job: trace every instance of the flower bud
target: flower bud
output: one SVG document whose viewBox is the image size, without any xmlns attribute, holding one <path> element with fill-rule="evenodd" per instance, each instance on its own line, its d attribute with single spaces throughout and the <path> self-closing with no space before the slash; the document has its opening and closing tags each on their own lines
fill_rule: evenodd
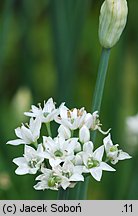
<svg viewBox="0 0 138 216">
<path fill-rule="evenodd" d="M 79 131 L 79 138 L 82 143 L 85 143 L 89 141 L 90 139 L 90 132 L 88 128 L 84 125 Z"/>
<path fill-rule="evenodd" d="M 118 41 L 124 29 L 126 24 L 128 11 L 127 2 L 126 0 L 105 0 L 101 8 L 99 22 L 99 38 L 101 45 L 105 48 L 110 48 L 114 46 Z"/>
<path fill-rule="evenodd" d="M 70 129 L 69 129 L 66 127 L 62 125 L 60 125 L 60 127 L 58 129 L 59 136 L 64 138 L 65 139 L 69 139 L 71 137 L 71 133 Z"/>
</svg>

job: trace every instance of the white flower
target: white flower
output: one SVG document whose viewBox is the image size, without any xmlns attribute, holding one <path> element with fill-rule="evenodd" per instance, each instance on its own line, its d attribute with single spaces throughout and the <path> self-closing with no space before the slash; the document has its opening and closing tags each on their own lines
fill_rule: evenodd
<svg viewBox="0 0 138 216">
<path fill-rule="evenodd" d="M 29 146 L 25 145 L 24 153 L 24 157 L 20 157 L 13 159 L 13 161 L 16 165 L 20 166 L 16 169 L 15 173 L 19 175 L 23 175 L 28 173 L 29 174 L 36 174 L 36 172 L 40 169 L 41 165 L 44 160 L 44 158 L 38 155 L 42 153 L 43 149 L 42 144 L 39 144 L 37 150 L 36 150 L 33 148 Z"/>
<path fill-rule="evenodd" d="M 17 128 L 16 130 L 15 128 L 15 133 L 19 139 L 12 140 L 7 142 L 7 144 L 16 145 L 24 144 L 28 144 L 35 143 L 39 137 L 40 136 L 41 122 L 39 118 L 36 118 L 35 121 L 32 117 L 28 126 L 27 128 L 23 123 L 22 126 Z"/>
<path fill-rule="evenodd" d="M 60 137 L 64 137 L 62 138 L 67 139 L 71 138 L 71 133 L 70 129 L 62 125 L 60 125 L 58 129 L 58 136 Z"/>
<path fill-rule="evenodd" d="M 39 104 L 39 107 L 37 107 L 33 105 L 32 104 L 31 111 L 32 112 L 27 112 L 23 113 L 27 116 L 32 117 L 39 117 L 41 120 L 41 122 L 46 123 L 51 122 L 49 121 L 53 121 L 53 120 L 58 113 L 58 109 L 55 108 L 55 103 L 54 103 L 52 98 L 51 98 L 45 103 L 44 101 L 44 106 L 43 110 Z"/>
<path fill-rule="evenodd" d="M 43 168 L 41 170 L 43 174 L 39 175 L 36 179 L 38 181 L 40 181 L 33 187 L 37 190 L 46 190 L 44 189 L 58 190 L 59 184 L 61 181 L 60 177 L 58 177 L 54 171 L 49 169 Z"/>
<path fill-rule="evenodd" d="M 82 157 L 84 165 L 85 165 L 84 170 L 83 172 L 86 173 L 90 173 L 93 177 L 95 179 L 98 181 L 100 181 L 102 176 L 102 170 L 109 171 L 115 171 L 115 169 L 114 169 L 106 163 L 104 162 L 102 162 L 102 158 L 104 153 L 104 146 L 102 146 L 97 149 L 93 152 L 93 145 L 90 145 L 90 143 L 85 143 L 84 146 L 84 152 L 82 153 Z"/>
<path fill-rule="evenodd" d="M 87 125 L 88 129 L 95 130 L 99 130 L 102 134 L 106 134 L 109 133 L 110 129 L 108 131 L 104 132 L 101 128 L 102 124 L 100 123 L 98 111 L 93 112 L 91 115 L 91 113 L 87 113 L 85 117 L 84 123 L 86 127 Z"/>
<path fill-rule="evenodd" d="M 43 145 L 45 150 L 42 155 L 46 158 L 49 159 L 49 162 L 52 167 L 59 165 L 60 163 L 65 161 L 68 160 L 72 160 L 74 157 L 74 152 L 77 150 L 75 149 L 80 150 L 81 148 L 77 138 L 73 138 L 66 140 L 62 137 L 58 137 L 54 139 L 53 139 L 50 137 L 43 137 Z"/>
<path fill-rule="evenodd" d="M 63 102 L 59 108 L 59 116 L 56 116 L 55 119 L 56 122 L 63 125 L 71 130 L 75 130 L 81 127 L 83 124 L 86 113 L 86 110 L 85 112 L 84 108 L 79 109 L 73 108 L 75 109 L 69 110 L 64 104 Z"/>
<path fill-rule="evenodd" d="M 74 187 L 77 182 L 80 181 L 84 181 L 84 178 L 82 174 L 83 167 L 81 166 L 74 166 L 74 164 L 70 161 L 65 161 L 65 162 L 62 167 L 61 165 L 60 167 L 60 165 L 56 167 L 55 166 L 55 171 L 60 178 L 61 180 L 60 185 L 65 191 L 67 187 Z"/>
<path fill-rule="evenodd" d="M 112 140 L 111 139 L 111 135 L 109 134 L 108 136 L 104 138 L 103 142 L 104 142 L 105 149 L 107 157 L 111 162 L 112 164 L 116 164 L 119 160 L 130 159 L 131 157 L 128 153 L 121 151 L 123 150 L 118 150 L 118 146 L 119 146 L 118 144 L 114 145 L 113 144 Z"/>
<path fill-rule="evenodd" d="M 88 128 L 84 125 L 84 127 L 83 125 L 79 131 L 79 138 L 80 142 L 85 143 L 89 141 L 90 139 L 90 132 Z"/>
</svg>

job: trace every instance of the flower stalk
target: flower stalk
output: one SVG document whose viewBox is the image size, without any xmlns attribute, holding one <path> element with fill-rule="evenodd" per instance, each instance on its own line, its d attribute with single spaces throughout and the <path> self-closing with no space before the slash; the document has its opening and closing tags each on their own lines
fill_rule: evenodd
<svg viewBox="0 0 138 216">
<path fill-rule="evenodd" d="M 60 188 L 58 192 L 57 200 L 68 200 L 69 193 L 69 189 L 68 187 L 65 191 L 63 188 Z"/>
<path fill-rule="evenodd" d="M 110 54 L 110 49 L 103 48 L 102 51 L 100 61 L 98 72 L 98 75 L 95 88 L 93 100 L 92 107 L 92 111 L 98 110 L 96 111 L 100 112 L 100 110 L 102 99 L 103 93 L 105 82 L 107 71 L 108 65 Z"/>
<path fill-rule="evenodd" d="M 94 94 L 92 106 L 92 111 L 96 111 L 96 110 L 100 113 L 101 104 L 103 96 L 103 92 L 106 78 L 107 71 L 111 48 L 117 43 L 125 27 L 127 19 L 128 9 L 126 0 L 116 1 L 109 0 L 105 0 L 101 8 L 99 20 L 99 40 L 103 48 L 102 47 L 102 52 L 99 66 L 97 79 Z M 88 188 L 89 176 L 85 181 L 80 192 L 79 198 L 82 199 L 86 199 L 86 193 Z M 96 131 L 94 131 L 92 135 L 92 141 L 95 142 L 96 136 Z"/>
<path fill-rule="evenodd" d="M 50 122 L 46 123 L 46 125 L 48 136 L 52 137 L 51 127 L 50 126 Z"/>
<path fill-rule="evenodd" d="M 98 110 L 100 112 L 101 105 L 103 94 L 105 83 L 106 77 L 108 66 L 110 54 L 110 49 L 102 48 L 102 51 L 99 66 L 97 79 L 95 88 L 93 100 L 92 107 L 92 111 Z M 79 187 L 79 193 L 78 198 L 81 199 L 86 199 L 87 193 L 89 182 L 89 177 L 90 176 L 86 177 L 86 178 L 84 183 L 80 183 L 81 185 L 81 187 Z M 96 136 L 96 131 L 93 131 L 92 136 L 92 141 L 95 142 Z M 84 192 L 85 190 L 85 194 Z"/>
</svg>

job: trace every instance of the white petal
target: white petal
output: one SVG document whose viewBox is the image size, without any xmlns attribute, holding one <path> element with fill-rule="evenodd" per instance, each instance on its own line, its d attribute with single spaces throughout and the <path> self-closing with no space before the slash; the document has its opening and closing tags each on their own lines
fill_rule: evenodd
<svg viewBox="0 0 138 216">
<path fill-rule="evenodd" d="M 53 152 L 56 147 L 57 146 L 53 139 L 50 137 L 43 136 L 43 144 L 46 149 L 50 149 L 51 150 L 52 148 Z"/>
<path fill-rule="evenodd" d="M 41 126 L 41 122 L 40 118 L 36 118 L 34 121 L 31 117 L 30 122 L 30 129 L 33 135 L 34 139 L 35 139 L 39 138 Z"/>
<path fill-rule="evenodd" d="M 49 98 L 44 106 L 43 111 L 43 112 L 50 113 L 51 113 L 51 111 L 55 109 L 55 105 L 52 98 L 50 98 L 50 100 Z"/>
<path fill-rule="evenodd" d="M 72 181 L 84 181 L 84 177 L 80 174 L 76 173 L 72 175 L 69 180 Z"/>
<path fill-rule="evenodd" d="M 34 187 L 35 190 L 43 190 L 48 188 L 48 186 L 42 182 L 38 182 Z"/>
<path fill-rule="evenodd" d="M 69 121 L 68 119 L 61 119 L 61 124 L 62 124 L 66 127 L 72 130 L 74 129 L 72 125 Z"/>
<path fill-rule="evenodd" d="M 42 173 L 46 174 L 45 175 L 45 179 L 46 178 L 50 175 L 52 174 L 50 173 L 54 172 L 50 169 L 44 168 L 42 167 L 41 169 Z M 38 177 L 35 179 L 38 180 Z M 41 174 L 40 176 L 42 176 Z M 43 176 L 44 176 L 44 175 L 43 175 Z"/>
<path fill-rule="evenodd" d="M 7 142 L 6 144 L 15 145 L 15 146 L 18 145 L 22 144 L 26 144 L 25 141 L 24 141 L 20 139 L 15 139 L 17 140 L 12 140 Z"/>
<path fill-rule="evenodd" d="M 21 131 L 22 139 L 27 143 L 25 144 L 29 144 L 33 142 L 33 137 L 31 132 L 30 129 L 26 128 L 24 125 L 21 127 Z"/>
<path fill-rule="evenodd" d="M 55 159 L 55 160 L 51 158 L 50 157 L 49 162 L 52 167 L 55 167 L 61 163 L 63 161 L 60 159 Z"/>
<path fill-rule="evenodd" d="M 48 117 L 43 117 L 43 122 L 47 123 L 51 121 L 56 118 L 57 115 L 59 114 L 57 109 L 54 110 L 50 113 L 46 116 Z"/>
<path fill-rule="evenodd" d="M 37 148 L 37 152 L 38 154 L 43 152 L 44 149 L 43 148 L 42 144 L 39 144 Z"/>
<path fill-rule="evenodd" d="M 104 138 L 103 142 L 105 147 L 106 152 L 109 152 L 110 149 L 113 145 L 111 138 L 111 137 L 110 133 L 108 136 Z"/>
<path fill-rule="evenodd" d="M 84 143 L 83 147 L 83 151 L 87 153 L 92 154 L 93 150 L 94 147 L 92 142 L 90 141 L 86 143 Z"/>
<path fill-rule="evenodd" d="M 64 140 L 63 145 L 64 150 L 66 150 L 71 153 L 72 152 L 73 154 L 74 150 L 77 151 L 81 150 L 81 147 L 79 141 L 78 143 L 78 138 L 72 138 L 70 139 L 69 139 L 65 142 Z"/>
<path fill-rule="evenodd" d="M 67 112 L 69 109 L 63 104 L 65 103 L 61 104 L 59 108 L 60 114 L 61 119 L 67 119 L 68 117 Z"/>
<path fill-rule="evenodd" d="M 78 166 L 74 166 L 74 173 L 82 174 L 83 168 L 83 166 L 81 165 L 76 165 Z"/>
<path fill-rule="evenodd" d="M 103 145 L 101 146 L 94 151 L 93 156 L 96 160 L 101 161 L 102 161 L 102 159 L 104 152 L 104 146 Z"/>
<path fill-rule="evenodd" d="M 38 168 L 30 168 L 28 172 L 30 174 L 36 174 L 38 170 Z"/>
<path fill-rule="evenodd" d="M 100 181 L 102 176 L 102 170 L 97 168 L 94 168 L 90 169 L 90 172 L 94 179 L 97 179 L 95 180 Z"/>
<path fill-rule="evenodd" d="M 69 129 L 66 127 L 62 125 L 60 125 L 60 127 L 58 129 L 59 136 L 63 137 L 65 139 L 69 139 L 71 137 L 71 133 L 70 129 Z"/>
<path fill-rule="evenodd" d="M 119 152 L 118 160 L 123 160 L 132 158 L 128 153 L 124 152 L 122 150 L 120 151 Z"/>
<path fill-rule="evenodd" d="M 31 154 L 36 154 L 36 151 L 33 147 L 26 145 L 25 146 L 24 152 L 25 154 L 28 158 L 31 156 L 33 155 Z"/>
<path fill-rule="evenodd" d="M 19 127 L 15 129 L 15 132 L 16 136 L 22 139 L 21 130 L 21 128 Z"/>
<path fill-rule="evenodd" d="M 85 166 L 87 167 L 88 157 L 89 159 L 89 154 L 83 153 L 85 154 L 82 154 L 83 161 Z"/>
<path fill-rule="evenodd" d="M 61 183 L 61 185 L 64 190 L 66 190 L 66 189 L 70 184 L 70 182 L 68 181 L 63 180 Z"/>
<path fill-rule="evenodd" d="M 24 116 L 25 115 L 29 117 L 36 117 L 34 113 L 28 112 L 24 112 Z"/>
<path fill-rule="evenodd" d="M 85 123 L 85 125 L 90 129 L 93 122 L 93 118 L 92 114 L 88 113 L 87 113 L 85 117 L 85 121 L 84 119 Z"/>
<path fill-rule="evenodd" d="M 74 148 L 74 152 L 80 152 L 81 150 L 81 146 L 79 142 L 76 142 L 76 144 Z"/>
<path fill-rule="evenodd" d="M 74 166 L 72 162 L 70 161 L 65 161 L 64 165 L 63 163 L 63 168 L 66 172 L 68 170 L 73 171 Z"/>
<path fill-rule="evenodd" d="M 19 166 L 22 165 L 26 164 L 26 161 L 24 157 L 19 157 L 14 159 L 13 158 L 13 162 L 17 165 Z"/>
<path fill-rule="evenodd" d="M 28 174 L 29 173 L 29 169 L 26 167 L 18 167 L 15 171 L 15 172 L 17 175 L 21 175 Z"/>
<path fill-rule="evenodd" d="M 82 161 L 83 163 L 81 155 L 79 154 L 78 153 L 75 157 L 75 165 L 82 165 Z"/>
<path fill-rule="evenodd" d="M 82 143 L 85 143 L 89 141 L 90 139 L 90 132 L 88 128 L 84 125 L 79 131 L 79 138 Z"/>
<path fill-rule="evenodd" d="M 117 171 L 115 169 L 110 166 L 106 163 L 105 162 L 101 162 L 100 164 L 100 168 L 105 171 Z"/>
<path fill-rule="evenodd" d="M 40 108 L 36 107 L 38 106 L 33 105 L 32 104 L 31 109 L 33 113 L 38 113 L 40 110 Z"/>
</svg>

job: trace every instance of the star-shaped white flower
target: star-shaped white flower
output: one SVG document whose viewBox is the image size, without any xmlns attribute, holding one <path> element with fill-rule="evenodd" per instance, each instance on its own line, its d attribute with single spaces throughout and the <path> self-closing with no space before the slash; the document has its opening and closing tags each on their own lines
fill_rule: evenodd
<svg viewBox="0 0 138 216">
<path fill-rule="evenodd" d="M 82 166 L 74 166 L 74 164 L 70 161 L 65 161 L 65 162 L 62 167 L 61 165 L 60 167 L 60 165 L 54 168 L 56 173 L 57 173 L 57 174 L 61 179 L 60 185 L 65 191 L 67 187 L 71 187 L 71 188 L 75 186 L 78 181 L 84 181 L 84 178 L 82 174 L 83 168 Z"/>
<path fill-rule="evenodd" d="M 83 126 L 84 119 L 86 114 L 86 110 L 85 112 L 84 108 L 79 109 L 73 108 L 75 109 L 69 110 L 64 104 L 63 102 L 59 108 L 59 116 L 57 116 L 55 117 L 55 121 L 60 124 L 63 125 L 71 130 L 75 130 Z"/>
<path fill-rule="evenodd" d="M 113 144 L 112 140 L 111 139 L 111 135 L 109 134 L 108 136 L 104 138 L 103 142 L 104 142 L 105 149 L 107 157 L 108 160 L 113 164 L 115 164 L 120 160 L 130 159 L 132 157 L 129 154 L 121 150 L 118 150 L 118 146 L 119 146 L 118 144 L 114 145 Z"/>
<path fill-rule="evenodd" d="M 104 146 L 102 146 L 97 149 L 93 152 L 93 144 L 89 142 L 87 143 L 85 143 L 83 148 L 82 159 L 84 164 L 84 168 L 83 172 L 86 173 L 90 173 L 93 177 L 95 179 L 98 181 L 100 181 L 102 176 L 102 171 L 115 171 L 115 169 L 114 169 L 106 163 L 102 161 L 103 156 L 104 152 Z"/>
<path fill-rule="evenodd" d="M 108 134 L 110 130 L 110 129 L 107 131 L 103 131 L 101 128 L 102 124 L 100 123 L 98 111 L 93 112 L 91 115 L 91 113 L 87 113 L 84 120 L 84 125 L 87 126 L 88 129 L 95 130 L 99 130 L 99 132 L 101 132 L 103 134 Z"/>
<path fill-rule="evenodd" d="M 39 144 L 37 150 L 36 150 L 30 146 L 26 145 L 25 146 L 24 153 L 23 157 L 20 157 L 13 159 L 13 161 L 17 166 L 18 164 L 18 167 L 15 172 L 15 173 L 19 175 L 23 175 L 28 173 L 29 174 L 36 174 L 36 173 L 40 168 L 44 159 L 43 157 L 39 156 L 43 151 L 43 149 L 42 144 Z"/>
<path fill-rule="evenodd" d="M 43 137 L 43 145 L 45 150 L 42 154 L 45 158 L 49 159 L 49 162 L 52 167 L 54 167 L 67 160 L 72 160 L 74 157 L 74 152 L 81 149 L 80 143 L 79 143 L 77 138 L 73 138 L 66 140 L 62 137 L 57 137 L 53 139 L 50 137 Z"/>
<path fill-rule="evenodd" d="M 43 168 L 41 169 L 42 173 L 41 175 L 37 176 L 36 180 L 39 181 L 34 187 L 36 190 L 46 190 L 44 189 L 58 190 L 60 182 L 61 182 L 61 179 L 53 170 L 49 169 Z"/>
<path fill-rule="evenodd" d="M 15 133 L 18 138 L 19 136 L 19 139 L 12 140 L 7 142 L 7 144 L 16 145 L 24 144 L 28 144 L 35 143 L 39 137 L 40 135 L 41 123 L 40 118 L 36 118 L 35 121 L 32 117 L 28 126 L 28 127 L 23 124 L 22 125 L 22 126 L 15 129 Z"/>
<path fill-rule="evenodd" d="M 27 112 L 23 113 L 27 116 L 32 117 L 39 117 L 41 120 L 41 122 L 46 123 L 51 122 L 49 121 L 53 121 L 53 119 L 54 119 L 57 114 L 58 116 L 58 109 L 55 108 L 55 103 L 54 103 L 52 98 L 51 98 L 45 103 L 44 101 L 44 107 L 42 110 L 41 106 L 37 107 L 33 105 L 31 107 L 31 112 Z"/>
</svg>

